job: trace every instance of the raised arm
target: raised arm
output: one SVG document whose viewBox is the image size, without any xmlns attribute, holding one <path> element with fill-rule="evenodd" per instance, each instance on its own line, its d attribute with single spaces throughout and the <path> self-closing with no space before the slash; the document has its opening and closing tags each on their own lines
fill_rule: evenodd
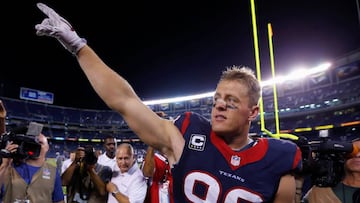
<svg viewBox="0 0 360 203">
<path fill-rule="evenodd" d="M 170 163 L 176 162 L 181 155 L 184 143 L 184 140 L 181 134 L 171 121 L 159 118 L 153 111 L 144 104 L 136 94 L 133 89 L 127 81 L 104 63 L 100 57 L 87 45 L 85 40 L 77 35 L 70 23 L 56 13 L 55 11 L 44 4 L 38 2 L 37 6 L 48 18 L 44 19 L 41 24 L 35 26 L 37 35 L 42 36 L 48 36 L 56 38 L 64 47 L 77 57 L 79 64 L 95 91 L 108 106 L 110 108 L 120 113 L 130 127 L 139 137 L 143 142 L 157 149 L 168 156 Z"/>
</svg>

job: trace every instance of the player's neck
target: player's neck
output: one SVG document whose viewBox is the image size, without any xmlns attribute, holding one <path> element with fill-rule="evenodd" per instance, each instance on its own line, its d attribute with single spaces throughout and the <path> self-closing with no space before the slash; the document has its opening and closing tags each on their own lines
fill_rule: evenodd
<svg viewBox="0 0 360 203">
<path fill-rule="evenodd" d="M 230 146 L 232 150 L 236 151 L 240 151 L 245 147 L 251 143 L 252 143 L 253 140 L 251 138 L 247 137 L 245 138 L 247 139 L 242 139 L 238 141 L 240 142 L 229 145 Z"/>
</svg>

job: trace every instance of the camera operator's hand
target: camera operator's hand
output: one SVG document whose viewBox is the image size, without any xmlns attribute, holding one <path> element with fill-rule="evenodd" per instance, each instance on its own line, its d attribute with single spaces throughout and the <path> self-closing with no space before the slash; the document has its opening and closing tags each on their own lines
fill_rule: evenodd
<svg viewBox="0 0 360 203">
<path fill-rule="evenodd" d="M 19 145 L 17 144 L 13 144 L 11 140 L 7 145 L 3 151 L 4 152 L 9 154 L 9 156 L 1 156 L 3 157 L 2 160 L 2 165 L 7 166 L 11 164 L 13 159 L 11 158 L 10 154 L 12 153 L 16 153 L 16 152 L 18 149 Z"/>
<path fill-rule="evenodd" d="M 76 153 L 74 162 L 75 161 L 76 163 L 81 162 L 82 162 L 85 156 L 85 151 L 83 147 L 78 147 Z"/>
<path fill-rule="evenodd" d="M 10 141 L 5 148 L 6 151 L 10 153 L 15 153 L 18 149 L 19 145 L 17 144 L 15 144 L 11 141 Z"/>
<path fill-rule="evenodd" d="M 55 12 L 53 9 L 42 3 L 38 3 L 37 6 L 44 14 L 48 16 L 48 18 L 43 19 L 42 23 L 35 26 L 37 36 L 48 36 L 56 38 L 65 48 L 73 54 L 76 54 L 82 47 L 86 45 L 86 39 L 80 38 L 73 28 L 69 22 Z"/>
</svg>

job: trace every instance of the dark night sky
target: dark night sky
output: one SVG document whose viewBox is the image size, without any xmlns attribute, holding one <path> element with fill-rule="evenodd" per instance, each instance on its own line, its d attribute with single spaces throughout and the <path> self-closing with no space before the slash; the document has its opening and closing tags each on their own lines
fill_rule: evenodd
<svg viewBox="0 0 360 203">
<path fill-rule="evenodd" d="M 87 39 L 88 43 L 102 58 L 108 65 L 127 79 L 141 98 L 145 100 L 182 96 L 197 93 L 202 93 L 214 90 L 216 83 L 221 72 L 227 65 L 246 65 L 255 68 L 255 63 L 250 5 L 250 0 L 226 1 L 203 0 L 163 1 L 81 1 L 69 0 L 53 1 L 43 0 L 74 26 L 79 35 Z M 333 60 L 347 53 L 360 48 L 360 28 L 356 0 L 306 0 L 300 1 L 261 0 L 255 1 L 257 17 L 262 75 L 262 79 L 270 78 L 269 53 L 267 35 L 267 23 L 273 24 L 275 65 L 278 74 L 290 72 L 291 68 L 300 64 L 312 67 L 324 62 Z M 19 87 L 26 87 L 55 93 L 55 105 L 97 109 L 108 109 L 95 93 L 77 64 L 76 59 L 61 46 L 55 39 L 36 36 L 34 26 L 45 17 L 37 8 L 34 1 L 26 1 L 8 1 L 2 3 L 1 24 L 2 42 L 0 47 L 2 66 L 0 76 L 1 88 L 0 95 L 13 98 L 19 98 Z"/>
</svg>

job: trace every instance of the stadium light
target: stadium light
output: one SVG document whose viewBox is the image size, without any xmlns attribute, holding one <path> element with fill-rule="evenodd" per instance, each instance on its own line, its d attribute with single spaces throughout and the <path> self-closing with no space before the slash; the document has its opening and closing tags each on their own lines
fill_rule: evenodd
<svg viewBox="0 0 360 203">
<path fill-rule="evenodd" d="M 286 81 L 293 81 L 297 80 L 302 79 L 310 75 L 316 74 L 319 73 L 324 72 L 329 68 L 331 67 L 331 63 L 329 63 L 327 62 L 316 67 L 308 69 L 304 68 L 298 68 L 289 74 L 285 76 L 278 76 L 273 79 L 265 80 L 267 81 L 262 81 L 261 85 L 264 87 L 264 86 L 268 86 L 274 84 L 274 83 L 279 84 L 280 84 Z"/>
<path fill-rule="evenodd" d="M 308 69 L 300 68 L 285 76 L 279 76 L 274 79 L 273 79 L 268 80 L 260 82 L 262 87 L 271 85 L 274 83 L 278 84 L 283 82 L 286 81 L 296 80 L 307 77 L 307 76 L 318 73 L 326 71 L 331 65 L 331 63 L 325 63 L 316 67 Z M 146 105 L 153 105 L 158 104 L 173 103 L 178 102 L 187 101 L 195 99 L 200 99 L 209 97 L 213 97 L 213 96 L 215 92 L 213 91 L 209 92 L 200 94 L 186 96 L 170 98 L 161 99 L 157 100 L 152 100 L 144 101 L 142 102 Z"/>
<path fill-rule="evenodd" d="M 187 101 L 195 99 L 199 99 L 203 98 L 212 97 L 214 94 L 214 92 L 208 92 L 206 93 L 198 94 L 194 95 L 179 97 L 170 98 L 164 99 L 154 100 L 146 101 L 142 102 L 147 105 L 161 104 L 168 103 L 172 103 L 184 101 Z"/>
</svg>

